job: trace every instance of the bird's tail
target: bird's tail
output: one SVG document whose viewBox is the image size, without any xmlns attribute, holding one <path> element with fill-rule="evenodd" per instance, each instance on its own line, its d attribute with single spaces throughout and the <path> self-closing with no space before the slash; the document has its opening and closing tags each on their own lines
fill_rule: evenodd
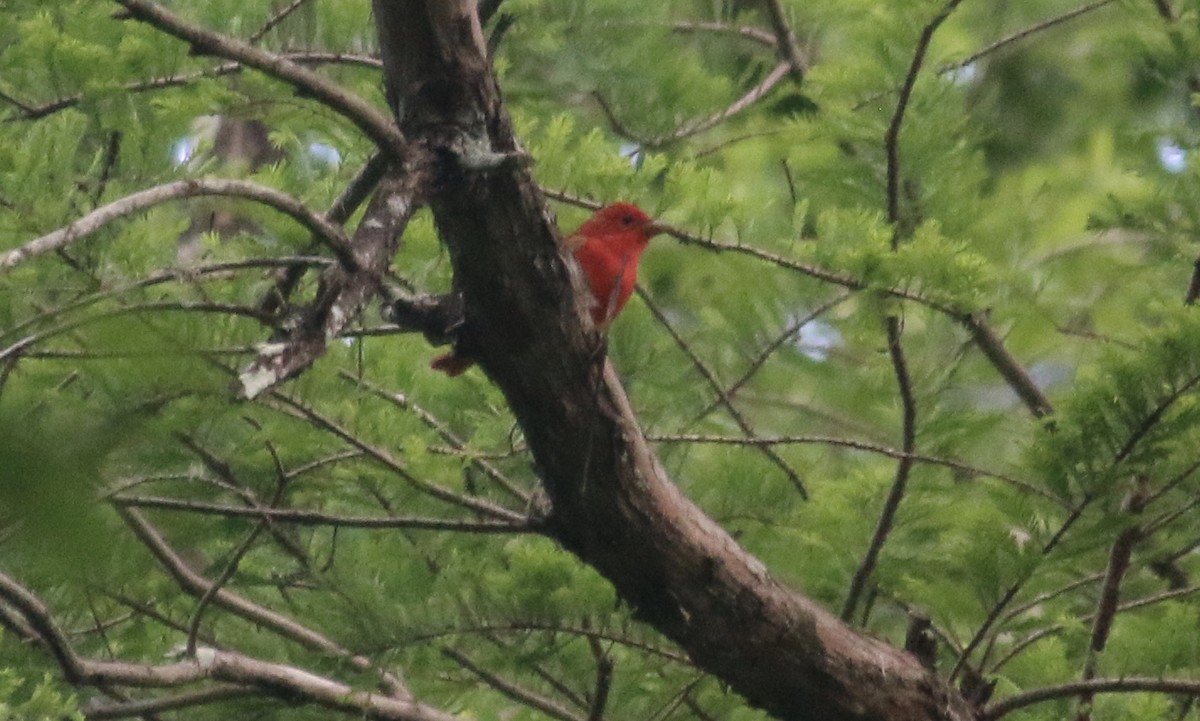
<svg viewBox="0 0 1200 721">
<path fill-rule="evenodd" d="M 451 377 L 455 377 L 461 374 L 471 367 L 475 363 L 472 359 L 457 355 L 453 350 L 436 357 L 430 362 L 430 367 L 435 370 L 442 372 Z"/>
</svg>

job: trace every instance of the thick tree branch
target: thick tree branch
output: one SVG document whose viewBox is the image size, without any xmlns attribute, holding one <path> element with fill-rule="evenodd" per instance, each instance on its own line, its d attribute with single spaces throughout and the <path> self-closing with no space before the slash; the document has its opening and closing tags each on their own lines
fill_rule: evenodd
<svg viewBox="0 0 1200 721">
<path fill-rule="evenodd" d="M 546 530 L 606 577 L 640 617 L 686 649 L 695 662 L 780 719 L 839 721 L 845 719 L 966 719 L 971 716 L 963 701 L 909 654 L 855 632 L 817 604 L 775 582 L 764 567 L 679 492 L 649 449 L 613 369 L 598 356 L 599 340 L 582 321 L 569 266 L 546 219 L 543 200 L 527 170 L 512 167 L 481 174 L 457 159 L 464 153 L 509 153 L 519 147 L 489 68 L 476 18 L 465 0 L 375 0 L 389 97 L 404 107 L 403 127 L 413 142 L 439 147 L 451 165 L 431 202 L 437 225 L 447 246 L 482 369 L 503 391 L 523 430 L 553 506 Z"/>
</svg>

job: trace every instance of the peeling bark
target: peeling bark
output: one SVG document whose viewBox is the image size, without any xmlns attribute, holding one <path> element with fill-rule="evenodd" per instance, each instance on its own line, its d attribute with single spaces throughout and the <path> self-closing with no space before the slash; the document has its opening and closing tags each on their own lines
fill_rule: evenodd
<svg viewBox="0 0 1200 721">
<path fill-rule="evenodd" d="M 379 292 L 383 275 L 398 247 L 400 236 L 410 217 L 419 207 L 427 180 L 421 171 L 386 178 L 377 190 L 349 244 L 349 258 L 322 273 L 316 299 L 293 311 L 282 323 L 284 329 L 270 342 L 262 345 L 256 358 L 238 376 L 240 394 L 250 399 L 304 370 L 323 354 L 330 340 L 339 336 L 359 314 L 363 306 Z"/>
</svg>

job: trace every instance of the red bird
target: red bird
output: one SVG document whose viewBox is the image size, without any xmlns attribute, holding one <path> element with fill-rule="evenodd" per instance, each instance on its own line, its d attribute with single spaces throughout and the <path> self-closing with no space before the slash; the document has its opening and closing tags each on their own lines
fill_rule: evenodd
<svg viewBox="0 0 1200 721">
<path fill-rule="evenodd" d="M 592 296 L 589 303 L 590 315 L 596 327 L 603 331 L 621 311 L 632 293 L 637 279 L 637 271 L 641 256 L 651 238 L 663 232 L 665 228 L 636 206 L 626 202 L 618 202 L 600 209 L 577 230 L 566 238 L 565 245 L 573 254 L 582 269 Z M 475 362 L 452 351 L 435 358 L 430 366 L 451 376 L 458 376 Z"/>
</svg>

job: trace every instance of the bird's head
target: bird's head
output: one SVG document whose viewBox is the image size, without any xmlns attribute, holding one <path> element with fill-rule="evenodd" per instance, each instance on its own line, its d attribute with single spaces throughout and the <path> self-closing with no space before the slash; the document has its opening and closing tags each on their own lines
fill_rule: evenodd
<svg viewBox="0 0 1200 721">
<path fill-rule="evenodd" d="M 632 203 L 618 202 L 602 208 L 580 227 L 578 233 L 588 238 L 612 238 L 614 241 L 619 238 L 625 242 L 632 242 L 643 245 L 656 235 L 665 232 L 666 226 L 658 222 Z"/>
</svg>

